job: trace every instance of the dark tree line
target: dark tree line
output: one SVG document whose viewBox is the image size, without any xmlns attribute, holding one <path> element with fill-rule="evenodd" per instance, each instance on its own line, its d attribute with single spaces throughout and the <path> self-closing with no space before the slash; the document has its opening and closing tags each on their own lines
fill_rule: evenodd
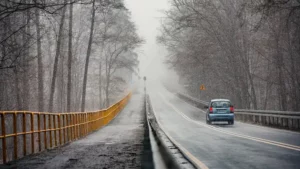
<svg viewBox="0 0 300 169">
<path fill-rule="evenodd" d="M 130 15 L 122 0 L 5 0 L 0 2 L 0 110 L 24 110 L 58 112 L 82 111 L 102 108 L 114 102 L 128 85 L 132 74 L 138 63 L 135 50 L 142 42 L 141 38 L 136 33 L 135 25 L 130 20 Z"/>
<path fill-rule="evenodd" d="M 297 0 L 230 0 L 226 1 L 216 0 L 171 0 L 171 9 L 165 12 L 165 17 L 162 21 L 161 35 L 158 37 L 158 41 L 166 46 L 170 52 L 167 61 L 176 71 L 180 78 L 180 83 L 184 85 L 191 94 L 204 100 L 208 100 L 212 98 L 231 98 L 238 108 L 255 109 L 265 109 L 288 110 L 300 111 L 300 93 L 300 2 Z M 205 83 L 207 90 L 199 92 L 199 86 Z"/>
</svg>

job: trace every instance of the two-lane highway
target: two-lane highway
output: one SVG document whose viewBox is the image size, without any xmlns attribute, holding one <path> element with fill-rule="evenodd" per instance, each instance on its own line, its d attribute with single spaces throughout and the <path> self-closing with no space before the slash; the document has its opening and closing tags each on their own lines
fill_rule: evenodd
<svg viewBox="0 0 300 169">
<path fill-rule="evenodd" d="M 187 103 L 180 99 L 160 85 L 153 83 L 148 85 L 148 91 L 154 111 L 161 126 L 169 136 L 189 152 L 191 158 L 194 158 L 200 164 L 204 165 L 208 168 L 235 168 L 239 169 L 244 168 L 259 168 L 263 169 L 272 168 L 299 168 L 300 164 L 300 133 L 277 129 L 236 122 L 235 125 L 207 125 L 205 122 L 205 115 L 203 111 Z"/>
</svg>

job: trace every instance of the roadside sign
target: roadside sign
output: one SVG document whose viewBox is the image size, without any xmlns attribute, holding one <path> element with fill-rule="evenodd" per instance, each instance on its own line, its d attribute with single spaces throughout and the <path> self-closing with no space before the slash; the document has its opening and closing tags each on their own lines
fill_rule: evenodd
<svg viewBox="0 0 300 169">
<path fill-rule="evenodd" d="M 144 79 L 145 82 L 146 80 L 146 76 L 145 75 L 143 79 Z"/>
<path fill-rule="evenodd" d="M 205 86 L 204 85 L 203 83 L 200 87 L 200 90 L 206 90 Z"/>
</svg>

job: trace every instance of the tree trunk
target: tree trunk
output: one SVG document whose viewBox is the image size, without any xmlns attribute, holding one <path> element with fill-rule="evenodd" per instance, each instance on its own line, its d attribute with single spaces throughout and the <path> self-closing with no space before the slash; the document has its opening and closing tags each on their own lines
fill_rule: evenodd
<svg viewBox="0 0 300 169">
<path fill-rule="evenodd" d="M 110 78 L 110 69 L 109 65 L 110 66 L 108 62 L 108 57 L 106 54 L 105 61 L 105 70 L 106 80 L 105 91 L 105 95 L 106 97 L 105 100 L 106 98 L 105 105 L 107 109 L 109 105 L 109 86 L 110 82 L 109 84 Z"/>
<path fill-rule="evenodd" d="M 4 69 L 0 71 L 1 75 L 0 87 L 1 87 L 0 91 L 1 95 L 0 94 L 1 99 L 0 106 L 1 110 L 7 109 L 7 105 L 6 92 L 7 90 L 5 86 L 6 85 L 5 72 L 6 70 Z M 4 64 L 4 60 L 3 62 L 5 55 L 6 57 L 7 52 L 6 49 L 6 45 L 1 45 L 1 52 L 2 56 L 0 62 L 0 68 L 1 68 L 5 66 Z M 5 35 L 7 32 L 7 24 L 3 24 L 0 30 L 1 32 L 1 34 Z M 4 19 L 4 23 L 5 21 L 7 19 Z"/>
<path fill-rule="evenodd" d="M 22 57 L 23 68 L 24 72 L 22 76 L 22 80 L 23 98 L 23 109 L 25 110 L 29 110 L 30 96 L 29 80 L 29 76 L 30 66 L 27 66 L 28 63 L 27 59 L 29 58 L 30 50 L 29 41 L 27 35 L 30 35 L 30 23 L 29 25 L 30 19 L 30 12 L 28 9 L 26 16 L 24 14 L 23 20 L 24 24 L 27 24 L 25 31 L 26 33 L 22 33 L 23 45 L 27 46 L 24 48 L 26 48 L 24 52 L 24 57 Z"/>
<path fill-rule="evenodd" d="M 279 85 L 280 102 L 280 107 L 282 111 L 286 111 L 287 110 L 287 106 L 286 91 L 285 82 L 283 78 L 283 72 L 282 68 L 283 60 L 281 54 L 278 54 L 277 57 L 277 65 Z"/>
<path fill-rule="evenodd" d="M 109 102 L 109 87 L 110 83 L 109 82 L 110 80 L 109 75 L 106 80 L 106 90 L 105 88 L 106 92 L 106 108 L 108 108 L 110 103 Z"/>
<path fill-rule="evenodd" d="M 16 107 L 19 111 L 23 109 L 22 107 L 21 98 L 19 86 L 20 81 L 19 78 L 19 73 L 17 69 L 15 68 L 14 67 L 14 71 L 15 75 L 14 73 L 15 79 L 15 87 L 17 102 L 17 107 Z"/>
<path fill-rule="evenodd" d="M 43 112 L 44 110 L 44 98 L 43 87 L 44 89 L 43 80 L 43 65 L 42 60 L 41 43 L 40 26 L 39 9 L 36 8 L 35 10 L 36 22 L 37 40 L 37 52 L 38 70 L 38 111 Z"/>
<path fill-rule="evenodd" d="M 59 110 L 60 112 L 64 112 L 65 110 L 65 88 L 64 83 L 65 85 L 64 80 L 64 56 L 65 55 L 61 54 L 60 59 L 60 70 L 59 68 L 60 72 L 60 80 L 58 88 L 57 92 L 58 90 L 60 94 L 60 97 L 58 94 L 58 99 L 57 99 L 59 104 L 57 105 L 60 105 Z M 64 47 L 65 43 L 62 43 L 61 46 L 62 50 Z"/>
<path fill-rule="evenodd" d="M 275 56 L 277 71 L 279 85 L 278 89 L 279 93 L 280 110 L 284 111 L 287 110 L 287 106 L 286 89 L 285 82 L 283 78 L 283 69 L 284 65 L 283 58 L 282 54 L 280 50 L 281 49 L 279 43 L 280 32 L 276 35 L 277 37 L 275 39 L 276 48 L 276 52 Z"/>
<path fill-rule="evenodd" d="M 102 109 L 102 71 L 101 68 L 102 70 L 102 65 L 100 61 L 99 70 L 99 108 Z"/>
<path fill-rule="evenodd" d="M 92 9 L 92 15 L 91 22 L 90 33 L 88 45 L 86 59 L 84 75 L 83 84 L 82 98 L 81 111 L 84 112 L 85 110 L 85 106 L 86 92 L 87 78 L 88 70 L 89 60 L 91 52 L 91 50 L 93 39 L 94 24 L 95 16 L 95 0 L 93 0 Z"/>
<path fill-rule="evenodd" d="M 70 6 L 69 13 L 70 11 L 69 22 L 69 35 L 68 52 L 68 76 L 67 93 L 67 112 L 70 112 L 71 110 L 71 99 L 72 75 L 72 40 L 73 36 L 72 34 L 73 16 L 73 4 L 71 2 Z M 70 2 L 72 1 L 70 0 Z"/>
<path fill-rule="evenodd" d="M 55 58 L 53 70 L 51 86 L 50 96 L 49 105 L 49 112 L 53 112 L 53 101 L 55 89 L 56 80 L 58 64 L 58 59 L 59 59 L 61 43 L 63 30 L 65 15 L 66 8 L 64 8 L 62 14 L 62 16 L 60 22 L 58 37 L 56 38 L 58 38 L 57 42 Z"/>
</svg>

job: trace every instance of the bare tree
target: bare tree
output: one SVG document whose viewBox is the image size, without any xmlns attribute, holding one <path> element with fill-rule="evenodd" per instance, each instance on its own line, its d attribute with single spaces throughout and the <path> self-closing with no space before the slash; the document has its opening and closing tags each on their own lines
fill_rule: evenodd
<svg viewBox="0 0 300 169">
<path fill-rule="evenodd" d="M 51 84 L 50 96 L 49 105 L 49 112 L 53 112 L 53 102 L 55 90 L 56 79 L 58 66 L 58 61 L 60 54 L 61 45 L 63 29 L 64 28 L 65 16 L 66 8 L 64 8 L 62 12 L 62 15 L 60 20 L 59 31 L 57 38 L 56 51 L 54 64 L 53 69 L 52 79 Z"/>
<path fill-rule="evenodd" d="M 41 37 L 42 39 L 40 32 L 40 18 L 39 9 L 36 8 L 35 10 L 35 14 L 36 20 L 35 22 L 37 34 L 37 54 L 38 68 L 37 72 L 38 70 L 38 111 L 43 112 L 44 110 L 44 82 L 43 78 L 44 78 L 42 57 L 41 44 Z"/>
<path fill-rule="evenodd" d="M 67 93 L 67 112 L 70 112 L 71 110 L 71 98 L 72 76 L 72 42 L 73 34 L 72 30 L 73 26 L 73 5 L 72 3 L 69 7 L 69 35 L 68 52 L 68 76 Z"/>
<path fill-rule="evenodd" d="M 84 73 L 83 85 L 82 94 L 82 98 L 81 111 L 83 112 L 85 109 L 86 90 L 87 78 L 88 69 L 90 56 L 91 55 L 91 51 L 93 39 L 94 26 L 95 18 L 95 0 L 93 0 L 91 14 L 92 12 L 91 22 L 90 33 L 88 45 L 86 59 Z"/>
<path fill-rule="evenodd" d="M 300 26 L 295 24 L 300 19 L 296 19 L 299 14 L 299 1 L 245 1 L 235 0 L 221 1 L 217 0 L 207 1 L 201 0 L 197 1 L 189 0 L 171 0 L 171 9 L 165 12 L 166 17 L 162 21 L 161 36 L 158 37 L 158 41 L 165 45 L 169 50 L 170 54 L 167 61 L 178 73 L 181 78 L 181 82 L 186 82 L 188 85 L 187 90 L 197 97 L 198 89 L 200 84 L 204 84 L 208 86 L 207 91 L 202 92 L 201 99 L 207 100 L 216 97 L 223 97 L 230 98 L 239 107 L 244 108 L 263 109 L 298 110 L 296 100 L 299 100 L 299 74 L 295 66 L 299 57 L 299 52 L 293 52 L 299 46 L 291 35 L 296 35 L 300 33 L 293 32 Z M 292 100 L 293 108 L 287 104 L 288 100 Z M 270 99 L 276 97 L 276 102 Z"/>
<path fill-rule="evenodd" d="M 44 112 L 47 105 L 47 111 L 53 112 L 60 111 L 80 111 L 82 107 L 89 109 L 100 108 L 104 108 L 104 88 L 106 88 L 105 61 L 105 57 L 110 55 L 113 50 L 113 45 L 116 45 L 117 55 L 113 54 L 111 58 L 115 58 L 115 61 L 108 59 L 112 68 L 109 79 L 108 95 L 112 101 L 121 96 L 122 90 L 122 86 L 126 86 L 127 81 L 133 69 L 131 67 L 136 64 L 135 59 L 130 59 L 133 54 L 134 47 L 128 47 L 132 40 L 130 39 L 136 30 L 120 32 L 116 29 L 131 19 L 129 14 L 121 0 L 110 0 L 106 1 L 90 0 L 61 0 L 57 1 L 51 0 L 35 0 L 37 1 L 26 0 L 22 1 L 12 0 L 10 1 L 0 1 L 0 43 L 1 47 L 0 58 L 0 109 L 5 110 L 19 110 L 23 109 Z M 131 71 L 116 71 L 122 69 L 127 69 Z M 86 18 L 91 18 L 90 10 L 92 13 L 92 21 Z M 88 26 L 90 31 L 84 31 Z M 63 59 L 66 54 L 68 59 Z M 125 35 L 126 32 L 132 34 Z M 99 90 L 99 94 L 94 92 Z M 70 24 L 65 25 L 66 21 Z M 65 37 L 69 37 L 67 41 Z M 99 102 L 99 106 L 95 104 Z"/>
</svg>

